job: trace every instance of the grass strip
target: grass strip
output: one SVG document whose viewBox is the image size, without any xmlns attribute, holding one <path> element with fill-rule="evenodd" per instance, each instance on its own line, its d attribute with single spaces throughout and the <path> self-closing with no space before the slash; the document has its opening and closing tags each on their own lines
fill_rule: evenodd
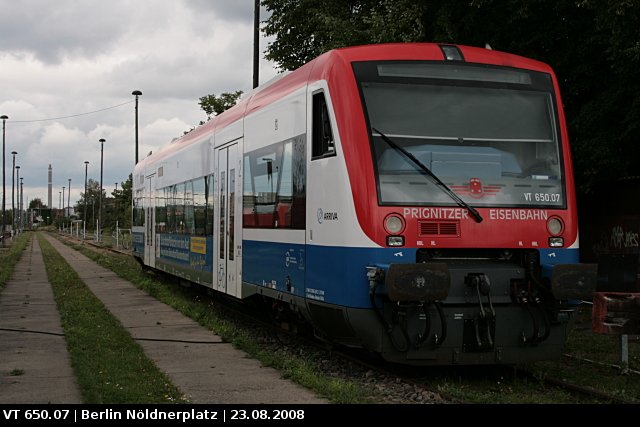
<svg viewBox="0 0 640 427">
<path fill-rule="evenodd" d="M 51 244 L 38 234 L 48 276 L 60 314 L 73 369 L 80 387 L 83 401 L 90 404 L 104 404 L 171 403 L 184 401 L 181 393 L 144 353 L 140 345 L 136 343 L 128 332 L 95 296 Z"/>
<path fill-rule="evenodd" d="M 30 232 L 26 232 L 18 235 L 18 236 L 13 242 L 7 243 L 7 247 L 3 248 L 0 252 L 0 290 L 2 290 L 11 276 L 17 263 L 26 247 L 29 240 L 32 236 Z"/>
</svg>

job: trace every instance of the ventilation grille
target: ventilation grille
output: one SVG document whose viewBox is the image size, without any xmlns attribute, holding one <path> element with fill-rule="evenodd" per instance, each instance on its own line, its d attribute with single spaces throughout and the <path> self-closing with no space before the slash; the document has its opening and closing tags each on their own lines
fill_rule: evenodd
<svg viewBox="0 0 640 427">
<path fill-rule="evenodd" d="M 419 221 L 419 236 L 441 236 L 460 237 L 460 232 L 459 221 Z"/>
</svg>

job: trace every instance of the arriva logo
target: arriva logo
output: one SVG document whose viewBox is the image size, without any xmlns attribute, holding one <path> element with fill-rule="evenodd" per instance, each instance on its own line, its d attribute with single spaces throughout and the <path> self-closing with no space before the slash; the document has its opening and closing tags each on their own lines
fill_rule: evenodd
<svg viewBox="0 0 640 427">
<path fill-rule="evenodd" d="M 326 221 L 338 221 L 338 213 L 336 212 L 324 212 L 320 207 L 317 212 L 317 217 L 319 224 L 321 224 Z"/>
</svg>

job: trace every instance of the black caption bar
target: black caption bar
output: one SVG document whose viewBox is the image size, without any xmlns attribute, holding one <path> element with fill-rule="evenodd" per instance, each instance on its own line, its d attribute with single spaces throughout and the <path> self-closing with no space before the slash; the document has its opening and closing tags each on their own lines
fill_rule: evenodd
<svg viewBox="0 0 640 427">
<path fill-rule="evenodd" d="M 235 424 L 314 425 L 330 424 L 327 426 L 375 423 L 386 417 L 401 418 L 407 420 L 440 420 L 444 419 L 473 420 L 480 416 L 500 414 L 502 420 L 510 420 L 509 415 L 516 416 L 528 407 L 532 410 L 529 415 L 544 414 L 546 419 L 550 416 L 571 416 L 573 420 L 587 419 L 603 413 L 615 412 L 616 416 L 635 415 L 636 405 L 472 405 L 467 404 L 405 405 L 374 404 L 266 405 L 195 405 L 191 404 L 161 405 L 63 405 L 59 404 L 39 405 L 0 405 L 0 425 L 4 426 L 31 424 L 80 424 L 86 425 L 114 421 L 119 425 L 139 425 L 144 422 L 175 424 L 180 423 Z M 544 406 L 544 411 L 539 410 Z"/>
</svg>

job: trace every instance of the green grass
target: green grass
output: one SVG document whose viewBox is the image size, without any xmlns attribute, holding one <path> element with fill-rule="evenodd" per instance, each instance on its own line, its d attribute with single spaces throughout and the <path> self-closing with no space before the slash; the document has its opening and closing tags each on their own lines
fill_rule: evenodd
<svg viewBox="0 0 640 427">
<path fill-rule="evenodd" d="M 628 401 L 640 403 L 640 377 L 636 374 L 626 374 L 620 370 L 610 366 L 595 364 L 573 359 L 564 358 L 555 362 L 543 362 L 531 365 L 530 369 L 538 375 L 542 376 L 546 375 L 562 379 L 569 382 L 595 389 Z M 569 335 L 567 343 L 567 353 L 579 358 L 586 359 L 609 365 L 619 365 L 618 336 L 596 334 L 591 331 L 590 326 L 575 327 Z M 636 339 L 629 342 L 629 368 L 640 371 L 640 342 Z M 591 307 L 586 307 L 587 311 Z"/>
<path fill-rule="evenodd" d="M 0 250 L 0 290 L 2 290 L 6 284 L 6 282 L 10 279 L 16 264 L 20 258 L 31 236 L 30 232 L 21 233 L 13 242 L 6 242 L 6 247 Z"/>
<path fill-rule="evenodd" d="M 610 364 L 620 365 L 618 346 L 619 336 L 615 335 L 596 334 L 591 332 L 591 306 L 583 306 L 579 311 L 578 316 L 581 321 L 580 325 L 572 330 L 567 343 L 567 351 L 577 357 L 584 358 Z M 637 339 L 629 339 L 629 354 L 628 367 L 635 370 L 640 371 L 640 341 Z"/>
<path fill-rule="evenodd" d="M 42 236 L 38 235 L 48 275 L 49 281 L 52 285 L 73 367 L 81 392 L 84 403 L 97 404 L 170 403 L 183 401 L 182 394 L 145 354 L 142 349 L 120 323 L 92 293 L 68 264 Z"/>
<path fill-rule="evenodd" d="M 546 385 L 539 378 L 515 374 L 513 367 L 494 366 L 490 367 L 477 367 L 456 370 L 466 373 L 457 377 L 450 374 L 443 377 L 436 376 L 430 380 L 442 394 L 467 402 L 481 404 L 563 404 L 586 403 L 598 403 L 595 399 L 583 396 L 577 396 L 563 389 Z"/>
</svg>

